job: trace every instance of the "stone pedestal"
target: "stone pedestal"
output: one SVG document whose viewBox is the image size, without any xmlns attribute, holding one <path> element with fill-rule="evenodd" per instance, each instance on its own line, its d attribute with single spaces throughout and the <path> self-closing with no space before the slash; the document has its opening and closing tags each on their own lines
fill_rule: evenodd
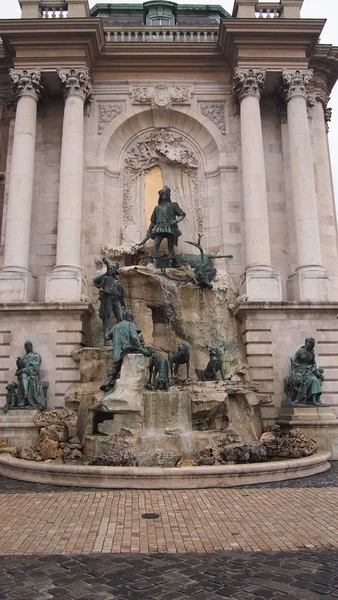
<svg viewBox="0 0 338 600">
<path fill-rule="evenodd" d="M 271 267 L 264 265 L 257 265 L 255 266 L 247 267 L 244 274 L 243 282 L 241 286 L 241 294 L 245 294 L 249 297 L 251 301 L 263 301 L 267 299 L 270 301 L 279 301 L 282 296 L 281 282 L 280 273 L 276 271 Z"/>
<path fill-rule="evenodd" d="M 9 410 L 7 413 L 0 412 L 0 437 L 4 437 L 7 441 L 8 446 L 13 446 L 34 445 L 39 439 L 39 428 L 34 422 L 34 416 L 40 412 L 36 410 L 20 409 Z"/>
<path fill-rule="evenodd" d="M 287 279 L 287 292 L 289 301 L 314 302 L 328 302 L 333 301 L 331 275 L 321 267 L 300 267 Z"/>
<path fill-rule="evenodd" d="M 147 377 L 147 358 L 141 354 L 130 354 L 125 356 L 122 366 L 120 377 L 117 381 L 113 389 L 104 395 L 99 405 L 95 409 L 95 411 L 112 413 L 113 419 L 106 418 L 110 423 L 104 425 L 100 423 L 100 431 L 107 435 L 113 435 L 122 427 L 141 429 L 143 425 L 144 407 L 143 394 Z M 118 428 L 115 422 L 119 423 Z M 121 415 L 125 416 L 121 420 Z"/>
<path fill-rule="evenodd" d="M 17 303 L 34 302 L 37 294 L 37 278 L 32 275 L 28 269 L 15 271 L 10 268 L 4 268 L 0 273 L 0 303 Z"/>
<path fill-rule="evenodd" d="M 329 450 L 334 460 L 338 460 L 338 420 L 331 407 L 305 407 L 287 406 L 280 409 L 280 415 L 277 423 L 280 425 L 286 425 L 299 428 L 307 435 L 311 437 L 317 441 L 317 450 Z"/>
</svg>

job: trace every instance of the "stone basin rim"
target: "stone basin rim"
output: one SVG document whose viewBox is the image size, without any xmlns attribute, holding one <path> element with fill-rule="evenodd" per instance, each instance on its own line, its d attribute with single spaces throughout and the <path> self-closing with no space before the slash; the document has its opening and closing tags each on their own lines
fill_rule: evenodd
<svg viewBox="0 0 338 600">
<path fill-rule="evenodd" d="M 36 462 L 19 459 L 5 453 L 0 456 L 0 475 L 14 479 L 39 483 L 75 487 L 118 489 L 189 489 L 228 487 L 285 480 L 304 477 L 323 472 L 330 468 L 329 460 L 331 456 L 329 451 L 319 450 L 310 456 L 294 459 L 289 459 L 260 463 L 253 463 L 230 465 L 182 467 L 120 467 L 56 464 Z"/>
</svg>

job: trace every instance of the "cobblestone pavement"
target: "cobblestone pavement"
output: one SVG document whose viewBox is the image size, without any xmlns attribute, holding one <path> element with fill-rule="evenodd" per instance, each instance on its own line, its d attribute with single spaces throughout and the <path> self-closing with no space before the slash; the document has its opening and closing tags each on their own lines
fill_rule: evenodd
<svg viewBox="0 0 338 600">
<path fill-rule="evenodd" d="M 8 556 L 0 560 L 0 599 L 5 600 L 25 599 L 34 600 L 188 600 L 268 600 L 322 600 L 338 598 L 338 552 L 330 550 L 316 551 L 280 552 L 201 554 L 179 554 L 125 555 L 107 554 L 80 556 L 59 555 L 40 557 Z"/>
<path fill-rule="evenodd" d="M 338 462 L 325 474 L 287 482 L 228 489 L 158 491 L 88 490 L 26 483 L 0 477 L 0 600 L 85 600 L 189 600 L 262 600 L 272 598 L 276 600 L 316 600 L 338 597 Z M 143 518 L 150 513 L 155 513 L 155 519 Z"/>
</svg>

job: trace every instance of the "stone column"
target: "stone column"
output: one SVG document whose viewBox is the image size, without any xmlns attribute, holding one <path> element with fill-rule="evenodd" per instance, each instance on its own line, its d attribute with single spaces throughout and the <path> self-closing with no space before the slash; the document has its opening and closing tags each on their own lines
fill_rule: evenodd
<svg viewBox="0 0 338 600">
<path fill-rule="evenodd" d="M 310 91 L 309 87 L 312 76 L 312 70 L 283 71 L 284 92 L 287 104 L 287 110 L 292 193 L 297 252 L 297 267 L 295 273 L 289 276 L 287 284 L 289 300 L 302 301 L 326 301 L 331 300 L 331 283 L 329 274 L 325 271 L 322 264 L 315 183 L 313 167 L 313 160 L 307 111 L 307 101 Z"/>
<path fill-rule="evenodd" d="M 79 301 L 84 289 L 84 283 L 81 266 L 81 236 L 82 208 L 84 155 L 84 103 L 91 93 L 91 87 L 88 69 L 71 69 L 58 72 L 64 88 L 65 100 L 60 167 L 60 177 L 58 217 L 56 265 L 51 274 L 47 275 L 46 288 L 46 302 L 64 302 Z"/>
<path fill-rule="evenodd" d="M 234 92 L 240 103 L 241 144 L 242 160 L 244 210 L 245 225 L 246 267 L 244 276 L 243 293 L 247 294 L 250 300 L 281 300 L 281 287 L 279 274 L 272 268 L 271 260 L 265 167 L 260 108 L 260 97 L 264 84 L 266 72 L 262 70 L 242 69 L 236 68 L 234 74 Z"/>
<path fill-rule="evenodd" d="M 40 79 L 41 75 L 40 71 L 29 69 L 25 70 L 11 69 L 10 74 L 13 84 L 13 90 L 18 99 L 16 113 L 9 185 L 8 208 L 7 212 L 4 263 L 0 276 L 0 302 L 31 302 L 35 300 L 36 288 L 36 280 L 29 271 L 29 255 L 34 171 L 37 110 L 37 104 L 41 91 Z"/>
</svg>

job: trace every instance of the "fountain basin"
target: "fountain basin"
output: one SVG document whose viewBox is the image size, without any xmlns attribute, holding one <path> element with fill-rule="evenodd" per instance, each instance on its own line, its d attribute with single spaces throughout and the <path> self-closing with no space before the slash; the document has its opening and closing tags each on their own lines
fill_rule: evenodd
<svg viewBox="0 0 338 600">
<path fill-rule="evenodd" d="M 266 483 L 308 476 L 327 471 L 330 467 L 329 460 L 331 456 L 329 452 L 320 450 L 308 457 L 259 463 L 229 465 L 164 468 L 160 467 L 119 467 L 76 465 L 55 464 L 21 460 L 6 454 L 0 455 L 0 475 L 19 480 L 47 484 L 103 489 L 182 489 L 225 488 L 251 484 Z"/>
</svg>

